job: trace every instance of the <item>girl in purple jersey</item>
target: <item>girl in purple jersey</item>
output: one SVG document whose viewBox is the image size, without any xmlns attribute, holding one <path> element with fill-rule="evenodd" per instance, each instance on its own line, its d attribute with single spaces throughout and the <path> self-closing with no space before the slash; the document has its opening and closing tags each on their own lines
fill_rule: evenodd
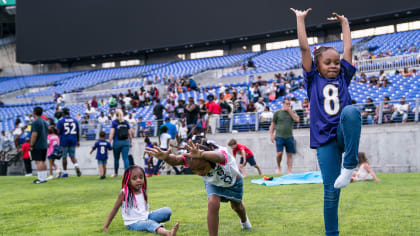
<svg viewBox="0 0 420 236">
<path fill-rule="evenodd" d="M 331 21 L 339 21 L 342 27 L 344 52 L 341 61 L 339 52 L 334 47 L 319 47 L 314 52 L 314 59 L 313 61 L 307 38 L 304 19 L 311 10 L 310 8 L 305 11 L 290 9 L 296 14 L 298 38 L 301 51 L 305 86 L 310 103 L 310 146 L 317 149 L 317 156 L 322 175 L 324 187 L 324 219 L 326 235 L 338 235 L 338 208 L 340 189 L 344 187 L 350 183 L 353 171 L 358 163 L 358 150 L 361 128 L 361 118 L 359 110 L 352 106 L 348 87 L 356 70 L 352 65 L 352 43 L 349 24 L 347 18 L 336 13 L 332 13 L 334 17 L 327 18 Z M 345 152 L 343 165 L 344 169 L 341 172 L 342 152 Z"/>
</svg>

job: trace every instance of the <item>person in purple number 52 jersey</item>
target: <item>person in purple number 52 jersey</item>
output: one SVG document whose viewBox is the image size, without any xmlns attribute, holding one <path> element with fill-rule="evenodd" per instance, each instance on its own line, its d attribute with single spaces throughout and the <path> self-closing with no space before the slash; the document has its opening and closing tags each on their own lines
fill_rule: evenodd
<svg viewBox="0 0 420 236">
<path fill-rule="evenodd" d="M 311 10 L 310 8 L 305 11 L 290 9 L 296 14 L 298 37 L 301 52 L 305 87 L 310 101 L 310 147 L 317 150 L 317 156 L 322 175 L 324 187 L 324 222 L 326 235 L 338 235 L 338 206 L 340 194 L 340 189 L 346 186 L 350 183 L 353 171 L 358 166 L 358 152 L 361 127 L 361 115 L 357 108 L 351 105 L 351 99 L 348 88 L 356 69 L 352 64 L 352 42 L 349 24 L 347 18 L 336 13 L 332 13 L 333 17 L 328 18 L 329 21 L 337 21 L 341 23 L 343 36 L 343 57 L 340 61 L 340 55 L 334 47 L 319 47 L 314 52 L 314 60 L 312 60 L 310 48 L 307 39 L 304 19 Z M 343 166 L 345 168 L 341 171 L 342 155 L 345 151 Z"/>
<path fill-rule="evenodd" d="M 67 168 L 67 157 L 69 156 L 73 164 L 77 174 L 80 177 L 82 173 L 81 172 L 75 154 L 76 146 L 80 146 L 79 139 L 79 125 L 76 119 L 70 117 L 70 110 L 67 108 L 63 108 L 62 113 L 63 111 L 63 116 L 57 123 L 57 128 L 59 131 L 60 141 L 60 145 L 63 150 L 62 158 L 63 170 L 64 174 L 60 177 L 68 177 Z"/>
</svg>

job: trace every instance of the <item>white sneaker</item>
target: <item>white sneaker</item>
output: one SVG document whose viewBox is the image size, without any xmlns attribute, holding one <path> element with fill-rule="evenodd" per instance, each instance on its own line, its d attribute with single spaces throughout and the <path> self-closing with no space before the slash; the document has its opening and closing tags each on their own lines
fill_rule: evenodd
<svg viewBox="0 0 420 236">
<path fill-rule="evenodd" d="M 32 173 L 28 174 L 25 174 L 25 177 L 32 176 Z"/>
<path fill-rule="evenodd" d="M 53 177 L 52 175 L 48 177 L 47 180 L 53 180 L 54 179 L 54 175 Z"/>
<path fill-rule="evenodd" d="M 248 216 L 246 222 L 242 223 L 241 221 L 241 229 L 247 230 L 245 229 L 251 229 L 252 227 L 252 226 L 248 218 Z"/>
<path fill-rule="evenodd" d="M 353 169 L 344 169 L 346 168 L 342 169 L 341 173 L 336 180 L 333 187 L 337 189 L 346 187 L 349 183 L 350 184 L 353 172 Z"/>
</svg>

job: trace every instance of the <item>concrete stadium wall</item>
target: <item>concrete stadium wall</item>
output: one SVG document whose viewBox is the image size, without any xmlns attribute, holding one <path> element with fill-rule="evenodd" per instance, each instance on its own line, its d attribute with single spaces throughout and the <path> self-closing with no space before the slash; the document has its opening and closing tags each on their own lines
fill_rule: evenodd
<svg viewBox="0 0 420 236">
<path fill-rule="evenodd" d="M 370 126 L 372 127 L 363 126 L 359 150 L 366 153 L 370 162 L 372 168 L 375 172 L 382 173 L 413 172 L 420 172 L 420 124 L 392 124 L 393 125 Z M 240 143 L 248 146 L 254 153 L 257 162 L 260 166 L 264 174 L 274 174 L 276 169 L 275 155 L 276 157 L 275 145 L 269 142 L 269 132 L 250 132 L 248 133 L 224 134 L 209 135 L 209 139 L 213 140 L 225 146 L 229 139 L 234 138 Z M 293 157 L 294 161 L 293 168 L 294 173 L 320 170 L 319 169 L 316 157 L 316 151 L 309 148 L 309 129 L 303 129 L 299 130 L 294 130 L 294 136 L 296 140 L 296 146 L 297 152 Z M 83 174 L 90 175 L 95 175 L 98 173 L 95 155 L 89 155 L 90 149 L 94 143 L 93 141 L 84 141 L 76 151 L 76 156 L 80 163 Z M 137 164 L 143 165 L 143 158 L 144 144 L 143 139 L 138 138 L 133 141 L 133 147 L 131 151 Z M 108 162 L 108 174 L 113 174 L 114 159 L 111 151 Z M 286 159 L 284 155 L 282 163 L 282 173 L 287 173 Z M 251 167 L 247 166 L 247 173 L 252 174 L 257 174 L 256 169 Z M 70 174 L 74 174 L 73 165 L 69 163 Z M 120 159 L 120 174 L 123 173 L 123 164 Z M 152 138 L 152 142 L 157 140 Z"/>
</svg>

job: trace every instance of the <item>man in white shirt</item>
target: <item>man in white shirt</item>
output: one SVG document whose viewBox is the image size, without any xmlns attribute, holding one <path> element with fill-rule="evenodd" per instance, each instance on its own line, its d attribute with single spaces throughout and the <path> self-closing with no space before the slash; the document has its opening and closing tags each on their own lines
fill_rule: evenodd
<svg viewBox="0 0 420 236">
<path fill-rule="evenodd" d="M 107 123 L 109 121 L 108 117 L 104 116 L 104 114 L 102 111 L 101 113 L 97 120 L 98 120 L 98 123 L 103 124 Z"/>
<path fill-rule="evenodd" d="M 401 117 L 402 115 L 402 123 L 406 123 L 408 118 L 408 113 L 410 110 L 410 105 L 407 103 L 405 103 L 405 98 L 403 95 L 400 100 L 400 104 L 396 104 L 394 107 L 394 111 L 392 115 L 391 120 L 392 121 L 398 117 Z"/>
<path fill-rule="evenodd" d="M 257 104 L 256 102 L 255 105 L 256 109 L 258 113 L 263 112 L 265 108 L 266 104 L 264 103 L 264 99 L 263 97 L 259 97 L 258 100 Z"/>
</svg>

